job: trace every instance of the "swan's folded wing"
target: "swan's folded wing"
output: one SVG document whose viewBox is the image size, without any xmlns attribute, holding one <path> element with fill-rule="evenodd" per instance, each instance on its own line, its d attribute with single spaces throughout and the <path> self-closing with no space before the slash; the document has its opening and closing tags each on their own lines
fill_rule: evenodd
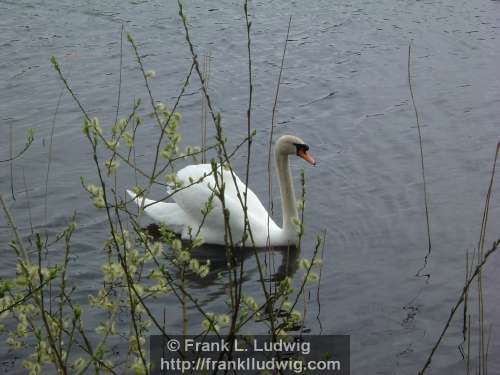
<svg viewBox="0 0 500 375">
<path fill-rule="evenodd" d="M 204 227 L 214 233 L 224 233 L 224 223 L 222 213 L 222 208 L 219 199 L 213 197 L 213 190 L 216 185 L 215 180 L 212 174 L 211 165 L 207 164 L 202 164 L 198 165 L 190 165 L 178 171 L 177 176 L 178 180 L 182 183 L 182 187 L 171 196 L 190 218 L 189 226 L 196 231 L 203 220 L 202 208 L 203 210 L 208 202 L 211 198 L 213 203 L 213 208 L 209 215 L 204 220 Z"/>
<path fill-rule="evenodd" d="M 226 185 L 225 192 L 226 197 L 238 199 L 238 203 L 241 209 L 241 203 L 237 196 L 239 190 L 239 192 L 242 200 L 244 201 L 244 195 L 246 186 L 239 178 L 235 173 L 234 176 L 234 180 L 232 175 L 230 171 L 224 171 L 224 181 L 226 181 Z M 266 209 L 257 196 L 249 187 L 246 191 L 247 193 L 247 200 L 248 214 L 254 215 L 262 219 L 266 219 L 268 214 Z M 234 181 L 236 181 L 236 185 L 235 186 Z M 237 185 L 238 189 L 235 189 Z"/>
<path fill-rule="evenodd" d="M 258 239 L 267 238 L 268 233 L 280 231 L 281 230 L 269 215 L 269 213 L 255 193 L 249 188 L 246 190 L 247 196 L 247 212 L 251 230 L 255 241 L 259 242 Z M 225 171 L 224 176 L 224 180 L 227 181 L 225 193 L 226 201 L 231 201 L 237 208 L 242 227 L 244 223 L 244 214 L 240 200 L 237 197 L 237 192 L 236 187 L 237 186 L 243 201 L 244 201 L 245 185 L 235 174 L 233 179 L 230 171 Z M 234 180 L 237 182 L 235 186 Z"/>
<path fill-rule="evenodd" d="M 212 171 L 211 165 L 205 164 L 201 165 L 192 165 L 184 168 L 178 172 L 177 177 L 187 188 L 178 191 L 173 197 L 177 203 L 193 220 L 192 228 L 196 230 L 203 217 L 201 210 L 213 194 L 213 190 L 216 186 L 215 180 Z M 244 202 L 245 185 L 234 173 L 234 180 L 230 170 L 223 170 L 225 206 L 230 211 L 229 223 L 234 241 L 238 241 L 242 238 L 244 225 L 244 212 L 238 193 Z M 247 189 L 247 210 L 252 232 L 261 236 L 267 236 L 268 212 L 254 192 Z M 204 222 L 205 233 L 210 236 L 222 237 L 225 232 L 221 201 L 215 196 L 213 202 L 213 209 Z M 271 230 L 279 229 L 271 218 L 269 224 Z"/>
<path fill-rule="evenodd" d="M 160 202 L 138 196 L 130 190 L 127 190 L 127 194 L 131 197 L 138 206 L 144 208 L 144 212 L 155 221 L 161 222 L 169 226 L 183 226 L 188 219 L 183 210 L 175 203 Z"/>
</svg>

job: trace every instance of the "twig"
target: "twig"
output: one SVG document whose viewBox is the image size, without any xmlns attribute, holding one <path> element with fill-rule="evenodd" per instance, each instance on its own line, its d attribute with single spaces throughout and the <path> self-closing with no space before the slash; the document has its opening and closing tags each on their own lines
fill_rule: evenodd
<svg viewBox="0 0 500 375">
<path fill-rule="evenodd" d="M 29 191 L 26 180 L 25 171 L 23 166 L 21 170 L 22 170 L 23 185 L 26 195 L 26 200 L 28 211 L 28 219 L 30 227 L 31 236 L 33 237 L 34 235 L 34 231 L 32 213 L 31 203 Z"/>
<path fill-rule="evenodd" d="M 120 36 L 120 52 L 119 73 L 119 79 L 118 86 L 117 103 L 115 117 L 115 124 L 117 123 L 119 114 L 120 102 L 121 97 L 122 77 L 123 53 L 123 38 L 124 26 L 122 23 L 121 27 Z"/>
<path fill-rule="evenodd" d="M 17 247 L 16 245 L 15 249 L 19 251 L 18 255 L 22 258 L 25 266 L 29 264 L 29 259 L 20 234 L 16 224 L 12 215 L 4 200 L 2 192 L 0 195 L 0 205 L 1 205 L 8 222 L 11 227 L 16 240 Z"/>
<path fill-rule="evenodd" d="M 273 212 L 272 189 L 272 183 L 271 172 L 272 168 L 271 164 L 272 154 L 272 146 L 276 117 L 276 113 L 278 100 L 282 74 L 284 66 L 286 52 L 290 29 L 291 26 L 292 16 L 290 16 L 289 19 L 287 31 L 284 44 L 280 67 L 276 88 L 274 101 L 272 111 L 272 115 L 270 133 L 268 148 L 268 161 L 267 165 L 268 175 L 268 209 L 270 216 Z M 267 225 L 268 231 L 268 243 L 269 241 L 269 235 L 270 217 L 268 217 L 268 221 Z"/>
<path fill-rule="evenodd" d="M 323 267 L 320 267 L 319 273 L 319 277 L 317 290 L 316 297 L 318 307 L 318 311 L 316 316 L 316 320 L 318 321 L 320 329 L 320 334 L 321 334 L 323 330 L 323 326 L 320 318 L 321 312 L 320 288 L 321 286 L 322 277 L 322 273 Z M 321 252 L 321 261 L 323 261 L 324 257 L 324 250 L 326 246 L 326 230 L 325 230 L 323 235 L 325 244 L 324 242 Z"/>
<path fill-rule="evenodd" d="M 13 309 L 17 306 L 23 303 L 27 300 L 31 298 L 34 294 L 42 289 L 50 282 L 51 282 L 52 278 L 48 278 L 48 279 L 43 281 L 43 283 L 39 285 L 35 288 L 30 290 L 27 294 L 22 297 L 1 310 L 0 311 L 0 315 L 7 311 L 11 311 Z"/>
<path fill-rule="evenodd" d="M 12 146 L 12 141 L 10 141 L 9 148 L 10 157 L 6 159 L 0 160 L 0 163 L 7 162 L 11 162 L 11 165 L 14 160 L 15 160 L 19 158 L 26 152 L 33 142 L 33 137 L 29 136 L 26 143 L 24 147 L 19 153 L 14 156 L 12 156 L 12 151 L 13 153 Z M 9 136 L 12 140 L 12 131 L 11 130 Z"/>
<path fill-rule="evenodd" d="M 285 59 L 288 40 L 291 26 L 292 17 L 290 15 L 284 43 L 280 67 L 276 88 L 272 111 L 271 125 L 269 138 L 268 151 L 267 171 L 268 183 L 268 206 L 267 229 L 267 240 L 266 240 L 268 249 L 270 249 L 270 227 L 271 215 L 273 214 L 274 208 L 272 196 L 272 178 L 271 174 L 272 168 L 272 149 L 273 137 L 275 125 L 278 100 L 281 83 L 282 74 L 284 66 Z M 271 280 L 271 276 L 269 273 L 269 280 Z M 271 270 L 268 272 L 271 273 Z M 271 291 L 271 285 L 270 288 Z"/>
<path fill-rule="evenodd" d="M 44 209 L 44 217 L 45 227 L 47 227 L 48 209 L 48 187 L 49 181 L 50 171 L 52 160 L 53 140 L 55 129 L 56 120 L 62 96 L 64 91 L 63 86 L 61 88 L 56 105 L 56 107 L 53 115 L 51 129 L 49 145 L 48 152 L 48 159 L 45 183 Z"/>
<path fill-rule="evenodd" d="M 13 157 L 13 127 L 11 123 L 9 126 L 9 151 L 10 171 L 10 181 L 11 193 L 13 200 L 15 200 L 14 187 L 13 163 L 15 157 Z"/>
<path fill-rule="evenodd" d="M 419 375 L 423 375 L 431 363 L 432 358 L 434 354 L 439 346 L 445 334 L 449 327 L 453 317 L 460 306 L 463 302 L 466 294 L 471 284 L 481 271 L 487 260 L 498 248 L 500 244 L 500 239 L 496 239 L 498 240 L 494 241 L 492 247 L 485 253 L 484 258 L 480 261 L 476 267 L 474 272 L 467 281 L 460 295 L 458 300 L 452 308 L 450 314 L 440 335 L 437 341 L 433 347 L 423 367 L 418 373 Z"/>
</svg>

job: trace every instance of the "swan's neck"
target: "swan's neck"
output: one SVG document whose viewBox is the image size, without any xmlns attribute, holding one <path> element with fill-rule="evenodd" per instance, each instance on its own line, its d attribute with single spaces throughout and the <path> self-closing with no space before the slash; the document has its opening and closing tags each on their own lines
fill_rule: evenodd
<svg viewBox="0 0 500 375">
<path fill-rule="evenodd" d="M 276 154 L 276 163 L 279 180 L 280 190 L 281 194 L 283 223 L 282 228 L 286 235 L 293 236 L 296 232 L 295 224 L 293 223 L 294 219 L 298 219 L 298 215 L 295 195 L 289 162 L 287 154 L 278 152 Z"/>
</svg>

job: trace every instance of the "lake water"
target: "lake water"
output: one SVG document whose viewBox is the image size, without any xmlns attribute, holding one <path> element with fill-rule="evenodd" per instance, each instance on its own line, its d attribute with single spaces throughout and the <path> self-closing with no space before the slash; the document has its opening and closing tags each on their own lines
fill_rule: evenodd
<svg viewBox="0 0 500 375">
<path fill-rule="evenodd" d="M 352 374 L 414 374 L 423 365 L 463 287 L 466 249 L 475 249 L 479 236 L 482 211 L 496 144 L 499 139 L 500 97 L 500 2 L 488 0 L 433 0 L 275 1 L 251 1 L 254 92 L 253 125 L 258 131 L 252 155 L 251 188 L 267 203 L 267 146 L 274 94 L 289 15 L 293 17 L 279 101 L 277 135 L 290 133 L 303 137 L 319 164 L 311 169 L 299 160 L 291 164 L 296 178 L 302 166 L 307 174 L 306 244 L 312 244 L 314 233 L 326 229 L 327 239 L 321 289 L 321 317 L 323 333 L 351 334 Z M 72 86 L 87 110 L 106 126 L 114 122 L 120 58 L 120 31 L 122 23 L 137 41 L 147 69 L 157 70 L 151 86 L 156 99 L 173 104 L 189 67 L 190 57 L 175 1 L 80 1 L 0 1 L 0 160 L 9 157 L 9 125 L 13 126 L 15 151 L 23 148 L 25 130 L 36 128 L 36 142 L 23 158 L 14 162 L 13 185 L 16 201 L 12 200 L 9 164 L 0 164 L 0 187 L 24 234 L 30 234 L 29 211 L 36 231 L 46 229 L 52 235 L 63 228 L 75 210 L 79 227 L 75 234 L 71 276 L 80 288 L 75 298 L 85 303 L 87 295 L 99 287 L 100 266 L 107 257 L 101 246 L 107 235 L 104 213 L 95 209 L 80 186 L 80 176 L 96 181 L 89 146 L 81 131 L 83 117 L 70 97 L 64 92 L 55 123 L 45 223 L 45 182 L 52 121 L 62 87 L 48 61 L 55 54 Z M 212 55 L 210 91 L 216 110 L 221 111 L 226 135 L 235 143 L 245 136 L 248 93 L 245 24 L 242 3 L 237 1 L 189 2 L 185 7 L 198 53 Z M 417 130 L 407 82 L 408 41 L 413 40 L 412 75 L 415 99 L 421 118 L 433 248 L 425 271 L 431 278 L 415 277 L 428 250 Z M 457 348 L 461 341 L 461 319 L 458 313 L 434 359 L 429 374 L 463 374 L 464 363 Z M 500 293 L 498 288 L 500 257 L 495 255 L 487 269 L 487 325 L 492 324 L 491 353 L 500 353 Z M 198 82 L 194 79 L 180 105 L 185 143 L 199 144 L 201 102 Z M 121 115 L 127 114 L 135 97 L 147 96 L 130 47 L 124 42 Z M 214 279 L 196 286 L 194 293 L 209 312 L 224 312 L 227 288 L 223 281 Z M 150 166 L 153 158 L 147 151 L 156 142 L 154 125 L 148 122 L 138 143 L 140 165 Z M 0 268 L 1 276 L 12 275 L 15 261 L 7 244 L 11 237 L 4 218 L 0 222 L 3 263 Z M 171 299 L 153 305 L 158 314 L 167 306 L 169 330 L 180 331 L 181 315 Z M 494 191 L 486 243 L 499 237 L 500 203 Z M 250 294 L 260 294 L 256 265 L 251 257 L 246 262 L 247 275 L 244 289 Z M 1 345 L 2 372 L 18 373 L 21 361 Z M 310 304 L 308 328 L 318 334 L 317 305 Z M 500 357 L 490 355 L 490 374 L 500 373 Z M 243 151 L 235 161 L 235 169 L 243 176 L 246 158 Z M 123 189 L 134 184 L 132 172 L 118 182 Z M 224 264 L 221 255 L 209 248 L 205 249 L 214 262 Z M 196 331 L 200 319 L 194 308 L 189 313 Z M 312 245 L 306 245 L 301 256 L 311 257 Z M 152 193 L 157 199 L 163 194 L 159 188 Z"/>
</svg>

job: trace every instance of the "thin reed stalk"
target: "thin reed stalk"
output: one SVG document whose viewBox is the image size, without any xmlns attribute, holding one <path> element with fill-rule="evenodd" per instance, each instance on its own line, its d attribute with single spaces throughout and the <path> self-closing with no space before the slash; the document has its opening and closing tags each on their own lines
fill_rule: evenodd
<svg viewBox="0 0 500 375">
<path fill-rule="evenodd" d="M 420 158 L 421 174 L 423 185 L 423 189 L 425 213 L 427 236 L 427 253 L 424 258 L 424 263 L 421 268 L 417 271 L 416 276 L 420 276 L 430 277 L 430 274 L 422 275 L 420 274 L 427 266 L 429 257 L 430 257 L 432 249 L 430 223 L 430 214 L 428 196 L 426 177 L 424 160 L 423 145 L 422 134 L 419 113 L 415 102 L 414 93 L 411 76 L 411 41 L 408 47 L 408 65 L 407 74 L 411 100 L 414 111 L 417 127 Z"/>
<path fill-rule="evenodd" d="M 480 340 L 478 349 L 479 353 L 478 370 L 480 375 L 487 373 L 487 355 L 485 339 L 485 309 L 484 284 L 482 272 L 480 272 L 478 276 L 478 311 L 479 333 L 479 340 Z M 484 248 L 489 214 L 490 202 L 492 194 L 496 170 L 496 166 L 500 149 L 500 141 L 496 147 L 490 179 L 486 195 L 483 212 L 479 238 L 478 243 L 478 261 L 481 261 L 484 255 Z"/>
</svg>

